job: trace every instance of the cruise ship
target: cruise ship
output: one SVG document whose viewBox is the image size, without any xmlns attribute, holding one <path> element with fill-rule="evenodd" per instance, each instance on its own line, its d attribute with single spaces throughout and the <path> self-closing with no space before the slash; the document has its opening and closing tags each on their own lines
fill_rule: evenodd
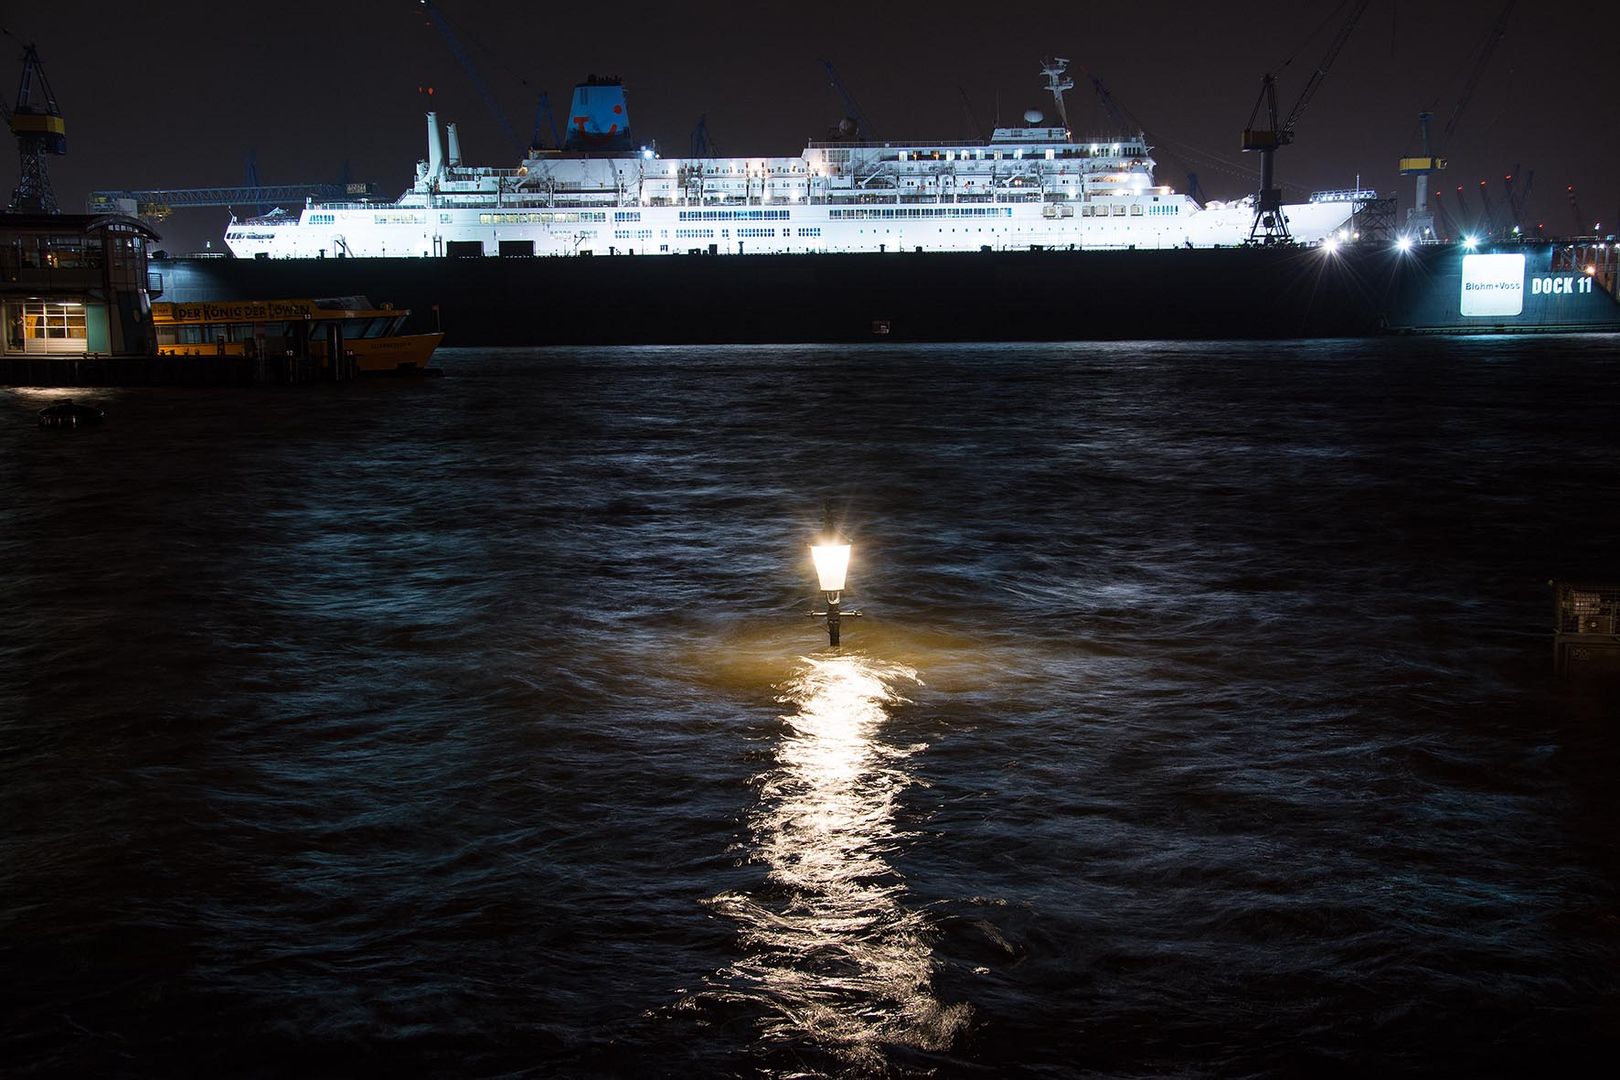
<svg viewBox="0 0 1620 1080">
<path fill-rule="evenodd" d="M 1143 133 L 1077 139 L 1068 123 L 1063 94 L 1074 85 L 1061 58 L 1040 68 L 1055 104 L 1057 123 L 1030 109 L 1022 127 L 996 127 L 988 142 L 865 142 L 847 121 L 839 138 L 811 142 L 798 157 L 666 157 L 633 141 L 625 90 L 618 78 L 592 78 L 573 89 L 567 136 L 558 150 L 533 150 L 512 169 L 464 164 L 455 124 L 442 131 L 437 113 L 427 113 L 427 157 L 417 165 L 414 185 L 395 202 L 316 202 L 229 224 L 224 243 L 238 258 L 285 258 L 731 254 L 1172 249 L 1230 247 L 1249 241 L 1256 221 L 1252 198 L 1203 204 L 1154 181 L 1154 161 Z M 1359 205 L 1376 194 L 1357 190 L 1322 193 L 1282 208 L 1288 232 L 1296 243 L 1317 244 L 1344 229 Z"/>
</svg>

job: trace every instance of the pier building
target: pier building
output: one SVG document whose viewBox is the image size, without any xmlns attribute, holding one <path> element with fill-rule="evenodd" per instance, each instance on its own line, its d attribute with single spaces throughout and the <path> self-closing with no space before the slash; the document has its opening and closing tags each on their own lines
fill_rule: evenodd
<svg viewBox="0 0 1620 1080">
<path fill-rule="evenodd" d="M 135 217 L 119 215 L 11 214 L 0 215 L 0 356 L 0 384 L 57 384 L 80 363 L 99 364 L 143 360 L 156 354 L 156 342 L 151 316 L 151 297 L 162 289 L 148 269 L 148 246 L 159 236 Z"/>
</svg>

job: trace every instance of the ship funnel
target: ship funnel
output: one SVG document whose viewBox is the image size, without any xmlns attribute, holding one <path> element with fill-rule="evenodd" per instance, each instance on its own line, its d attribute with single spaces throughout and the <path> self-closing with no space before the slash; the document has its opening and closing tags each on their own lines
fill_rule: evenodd
<svg viewBox="0 0 1620 1080">
<path fill-rule="evenodd" d="M 453 167 L 460 166 L 462 162 L 462 158 L 457 124 L 452 122 L 447 125 L 448 149 L 448 164 Z"/>
<path fill-rule="evenodd" d="M 633 150 L 625 92 L 619 79 L 615 77 L 598 78 L 594 75 L 574 88 L 568 119 L 568 130 L 564 145 L 564 150 Z"/>
<path fill-rule="evenodd" d="M 442 173 L 443 165 L 443 150 L 441 144 L 437 113 L 429 111 L 426 115 L 427 123 L 428 153 L 428 175 L 429 179 L 435 179 Z"/>
</svg>

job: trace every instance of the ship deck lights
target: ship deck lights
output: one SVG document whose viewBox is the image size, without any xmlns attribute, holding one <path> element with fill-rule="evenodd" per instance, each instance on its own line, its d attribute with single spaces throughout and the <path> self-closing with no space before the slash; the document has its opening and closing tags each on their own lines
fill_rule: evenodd
<svg viewBox="0 0 1620 1080">
<path fill-rule="evenodd" d="M 844 611 L 841 607 L 841 594 L 845 587 L 850 554 L 852 546 L 830 528 L 810 547 L 820 587 L 826 602 L 826 610 L 810 612 L 811 617 L 825 618 L 830 646 L 837 647 L 840 643 L 840 620 L 845 617 L 860 617 L 860 611 Z"/>
<path fill-rule="evenodd" d="M 1402 252 L 1409 252 L 1412 246 L 1412 240 L 1406 236 L 1402 236 L 1397 239 L 1396 244 L 1397 249 Z"/>
</svg>

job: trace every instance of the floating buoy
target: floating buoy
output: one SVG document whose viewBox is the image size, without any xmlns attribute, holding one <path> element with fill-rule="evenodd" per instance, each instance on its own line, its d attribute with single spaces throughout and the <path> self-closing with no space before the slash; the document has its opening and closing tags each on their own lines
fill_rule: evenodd
<svg viewBox="0 0 1620 1080">
<path fill-rule="evenodd" d="M 70 399 L 62 403 L 41 409 L 38 414 L 40 426 L 73 428 L 82 426 L 99 425 L 104 421 L 105 413 L 101 409 L 86 405 L 78 404 Z"/>
</svg>

